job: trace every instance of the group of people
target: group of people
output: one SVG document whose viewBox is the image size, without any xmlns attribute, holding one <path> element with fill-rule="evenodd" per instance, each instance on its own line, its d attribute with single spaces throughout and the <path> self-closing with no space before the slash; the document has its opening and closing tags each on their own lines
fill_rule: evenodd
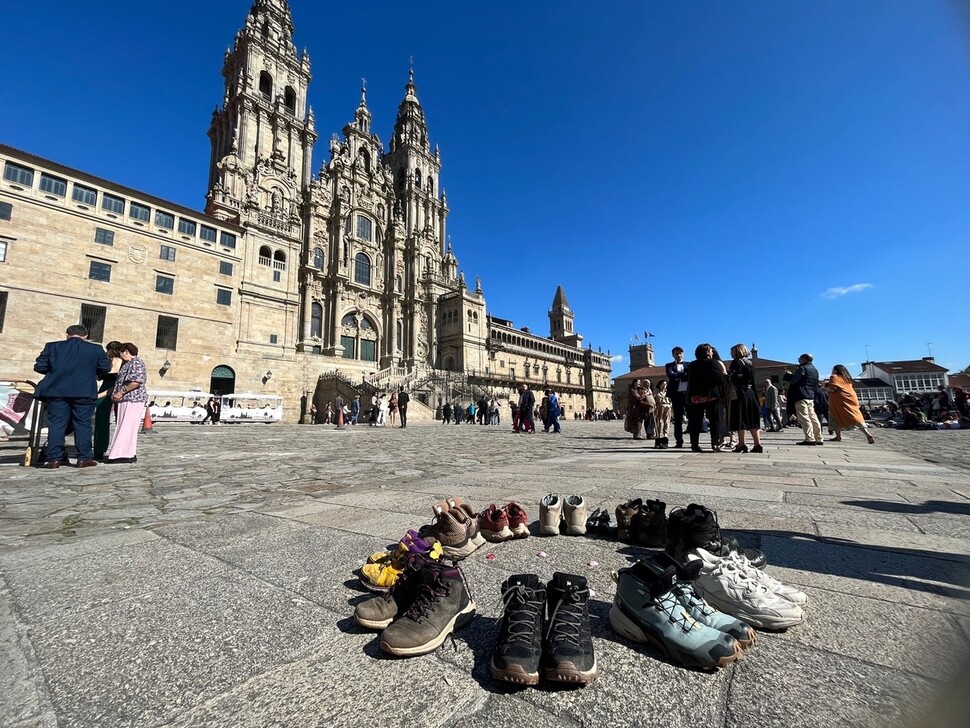
<svg viewBox="0 0 970 728">
<path fill-rule="evenodd" d="M 657 383 L 656 390 L 647 379 L 635 379 L 630 385 L 624 428 L 636 439 L 653 439 L 658 449 L 669 445 L 668 431 L 672 420 L 676 448 L 684 448 L 684 419 L 691 451 L 701 453 L 700 434 L 709 431 L 712 451 L 718 452 L 726 448 L 738 453 L 763 453 L 761 441 L 762 419 L 767 430 L 780 430 L 791 415 L 795 417 L 804 434 L 801 445 L 823 445 L 822 427 L 815 405 L 821 394 L 826 399 L 828 422 L 834 441 L 841 441 L 843 431 L 859 427 L 871 445 L 875 440 L 866 425 L 848 370 L 842 365 L 835 366 L 829 379 L 821 382 L 810 353 L 800 355 L 797 368 L 785 374 L 787 397 L 769 380 L 765 380 L 763 394 L 759 395 L 749 349 L 740 343 L 731 348 L 731 361 L 726 366 L 712 344 L 702 343 L 696 347 L 694 361 L 687 363 L 681 346 L 672 350 L 673 361 L 665 366 L 666 380 Z"/>
<path fill-rule="evenodd" d="M 874 408 L 870 413 L 880 426 L 901 429 L 917 429 L 921 430 L 942 429 L 970 429 L 970 396 L 962 387 L 954 387 L 952 398 L 945 387 L 940 386 L 937 392 L 920 394 L 913 392 L 903 395 L 898 403 L 891 401 L 882 406 Z"/>
<path fill-rule="evenodd" d="M 76 467 L 93 467 L 101 460 L 106 463 L 134 463 L 137 459 L 137 442 L 148 400 L 146 367 L 134 343 L 113 341 L 104 348 L 88 340 L 89 331 L 82 324 L 67 327 L 65 340 L 47 343 L 35 362 L 34 370 L 44 376 L 35 389 L 35 397 L 45 403 L 47 412 L 48 440 L 45 450 L 45 468 L 55 469 L 69 463 L 66 451 L 66 438 L 69 428 L 73 428 L 77 458 Z M 110 431 L 112 414 L 115 418 L 114 433 Z"/>
<path fill-rule="evenodd" d="M 501 425 L 501 403 L 496 397 L 492 396 L 487 398 L 482 397 L 466 406 L 462 405 L 459 401 L 452 402 L 444 402 L 441 406 L 441 418 L 442 424 L 452 423 L 456 424 Z"/>
</svg>

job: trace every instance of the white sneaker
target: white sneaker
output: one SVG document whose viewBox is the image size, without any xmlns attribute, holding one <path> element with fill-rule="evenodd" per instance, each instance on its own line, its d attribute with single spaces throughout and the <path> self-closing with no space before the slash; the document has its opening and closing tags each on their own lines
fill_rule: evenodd
<svg viewBox="0 0 970 728">
<path fill-rule="evenodd" d="M 539 535 L 557 536 L 560 532 L 560 522 L 562 517 L 563 505 L 563 499 L 557 494 L 550 493 L 540 500 Z"/>
<path fill-rule="evenodd" d="M 804 606 L 808 603 L 809 599 L 805 593 L 794 587 L 781 582 L 753 566 L 745 556 L 736 552 L 731 552 L 725 559 L 733 561 L 741 570 L 745 571 L 755 580 L 761 583 L 778 596 L 799 606 Z"/>
<path fill-rule="evenodd" d="M 771 630 L 780 630 L 802 623 L 805 614 L 799 606 L 777 595 L 749 572 L 757 570 L 743 568 L 735 561 L 715 556 L 702 548 L 697 548 L 695 553 L 688 556 L 689 561 L 699 560 L 701 564 L 700 574 L 694 584 L 695 590 L 714 607 L 720 611 L 736 617 L 755 627 Z"/>
</svg>

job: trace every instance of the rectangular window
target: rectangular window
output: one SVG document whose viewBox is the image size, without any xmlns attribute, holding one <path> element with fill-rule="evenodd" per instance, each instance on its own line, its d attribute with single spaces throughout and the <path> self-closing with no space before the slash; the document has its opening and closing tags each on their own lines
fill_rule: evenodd
<svg viewBox="0 0 970 728">
<path fill-rule="evenodd" d="M 160 227 L 167 229 L 174 229 L 174 216 L 168 213 L 158 210 L 157 209 L 155 217 L 155 224 Z"/>
<path fill-rule="evenodd" d="M 119 214 L 123 214 L 125 206 L 125 199 L 111 195 L 105 192 L 102 196 L 102 209 L 108 212 Z"/>
<path fill-rule="evenodd" d="M 273 278 L 274 282 L 280 282 L 281 280 L 281 271 L 277 270 L 273 270 Z"/>
<path fill-rule="evenodd" d="M 19 165 L 10 161 L 6 161 L 4 171 L 4 180 L 16 183 L 28 187 L 32 186 L 34 173 L 33 169 Z"/>
<path fill-rule="evenodd" d="M 156 348 L 174 351 L 177 349 L 178 329 L 179 319 L 162 315 L 159 315 L 157 324 L 156 339 Z"/>
<path fill-rule="evenodd" d="M 357 236 L 363 240 L 368 241 L 372 241 L 372 221 L 368 218 L 364 216 L 357 216 Z"/>
<path fill-rule="evenodd" d="M 233 276 L 233 264 L 225 261 L 220 261 L 219 272 L 222 275 Z"/>
<path fill-rule="evenodd" d="M 376 361 L 376 342 L 371 340 L 362 339 L 360 342 L 360 350 L 361 348 L 360 357 L 362 361 Z"/>
<path fill-rule="evenodd" d="M 148 222 L 150 219 L 150 208 L 139 203 L 131 202 L 129 208 L 129 217 L 133 219 Z"/>
<path fill-rule="evenodd" d="M 217 238 L 217 233 L 216 229 L 203 225 L 200 228 L 200 238 L 205 241 L 216 242 Z"/>
<path fill-rule="evenodd" d="M 236 235 L 223 231 L 221 234 L 221 243 L 224 247 L 233 248 L 233 250 L 236 246 Z"/>
<path fill-rule="evenodd" d="M 67 188 L 67 180 L 43 173 L 41 175 L 40 187 L 41 191 L 47 192 L 56 196 L 65 197 Z"/>
<path fill-rule="evenodd" d="M 4 325 L 8 294 L 7 292 L 0 292 L 0 332 L 2 334 Z"/>
<path fill-rule="evenodd" d="M 269 338 L 270 338 L 270 343 L 273 344 L 277 344 L 278 342 L 278 335 L 276 334 L 271 334 Z"/>
<path fill-rule="evenodd" d="M 167 261 L 174 262 L 176 258 L 176 250 L 174 247 L 162 244 L 160 248 L 160 258 Z"/>
<path fill-rule="evenodd" d="M 231 305 L 232 295 L 231 290 L 225 289 L 217 289 L 217 303 L 221 305 Z"/>
<path fill-rule="evenodd" d="M 72 199 L 76 202 L 87 205 L 95 206 L 97 202 L 97 190 L 75 183 L 73 188 Z"/>
<path fill-rule="evenodd" d="M 7 253 L 7 249 L 8 243 L 5 241 L 0 241 L 0 263 L 6 262 Z"/>
<path fill-rule="evenodd" d="M 111 265 L 97 261 L 91 261 L 89 271 L 89 279 L 106 282 L 110 282 L 111 272 Z"/>
<path fill-rule="evenodd" d="M 102 342 L 104 337 L 104 331 L 106 316 L 106 307 L 87 304 L 82 304 L 81 307 L 79 323 L 87 328 L 89 332 L 89 340 L 96 342 Z"/>
<path fill-rule="evenodd" d="M 342 358 L 349 359 L 356 359 L 355 342 L 354 337 L 346 336 L 341 336 L 341 345 L 343 348 Z"/>
<path fill-rule="evenodd" d="M 196 223 L 192 221 L 183 218 L 179 218 L 178 229 L 179 233 L 190 236 L 195 236 L 196 232 Z"/>
<path fill-rule="evenodd" d="M 172 295 L 174 290 L 174 280 L 172 277 L 163 275 L 157 275 L 156 278 L 155 291 L 163 294 Z"/>
<path fill-rule="evenodd" d="M 97 243 L 110 246 L 113 245 L 114 237 L 115 235 L 113 231 L 101 228 L 96 228 L 94 240 Z"/>
<path fill-rule="evenodd" d="M 12 212 L 12 204 L 5 202 L 0 202 L 0 220 L 11 220 Z"/>
</svg>

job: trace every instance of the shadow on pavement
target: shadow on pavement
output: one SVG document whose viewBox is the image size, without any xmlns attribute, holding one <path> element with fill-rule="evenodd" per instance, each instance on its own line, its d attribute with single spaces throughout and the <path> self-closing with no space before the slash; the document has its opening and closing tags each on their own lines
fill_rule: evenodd
<svg viewBox="0 0 970 728">
<path fill-rule="evenodd" d="M 848 500 L 841 503 L 877 511 L 917 514 L 943 513 L 959 515 L 970 515 L 970 503 L 965 503 L 935 500 L 930 500 L 920 504 L 915 504 L 876 500 Z"/>
</svg>

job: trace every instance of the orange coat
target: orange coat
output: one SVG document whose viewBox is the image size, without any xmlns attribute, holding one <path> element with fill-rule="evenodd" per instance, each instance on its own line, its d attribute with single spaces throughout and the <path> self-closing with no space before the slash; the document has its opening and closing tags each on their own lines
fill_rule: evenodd
<svg viewBox="0 0 970 728">
<path fill-rule="evenodd" d="M 851 382 L 848 382 L 840 376 L 834 374 L 830 377 L 827 387 L 829 395 L 829 416 L 833 418 L 841 428 L 848 428 L 865 422 L 861 412 L 857 396 Z"/>
</svg>

